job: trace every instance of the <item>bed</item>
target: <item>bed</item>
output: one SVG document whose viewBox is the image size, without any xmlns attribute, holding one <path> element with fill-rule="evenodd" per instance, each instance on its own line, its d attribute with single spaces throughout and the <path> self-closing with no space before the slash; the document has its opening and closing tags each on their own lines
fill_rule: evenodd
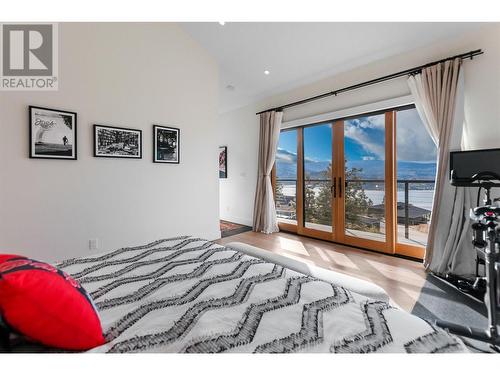
<svg viewBox="0 0 500 375">
<path fill-rule="evenodd" d="M 131 247 L 60 262 L 58 266 L 78 280 L 91 295 L 98 310 L 107 343 L 90 351 L 117 353 L 148 352 L 203 353 L 233 352 L 254 353 L 315 352 L 347 353 L 394 352 L 412 353 L 463 352 L 469 351 L 461 340 L 419 318 L 391 305 L 384 291 L 373 284 L 271 255 L 266 251 L 242 244 L 223 246 L 196 237 L 182 236 L 157 241 L 143 246 Z"/>
</svg>

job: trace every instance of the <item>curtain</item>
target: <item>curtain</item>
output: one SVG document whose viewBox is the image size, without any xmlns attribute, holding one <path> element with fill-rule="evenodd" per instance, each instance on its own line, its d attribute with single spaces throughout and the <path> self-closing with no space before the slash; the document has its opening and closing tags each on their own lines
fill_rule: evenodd
<svg viewBox="0 0 500 375">
<path fill-rule="evenodd" d="M 283 112 L 279 111 L 268 111 L 260 115 L 260 132 L 259 143 L 258 166 L 258 174 L 255 198 L 254 206 L 253 225 L 254 232 L 262 232 L 268 234 L 279 231 L 276 215 L 273 190 L 271 180 L 271 173 L 275 160 L 279 138 L 281 121 L 282 123 Z"/>
<path fill-rule="evenodd" d="M 463 187 L 454 187 L 449 182 L 449 152 L 461 149 L 464 125 L 464 114 L 463 73 L 461 69 L 461 58 L 424 68 L 420 74 L 409 77 L 408 84 L 415 101 L 416 108 L 438 150 L 434 197 L 424 264 L 427 270 L 440 274 L 444 274 L 450 272 L 465 276 L 472 274 L 474 269 L 474 253 L 470 243 L 471 235 L 468 209 L 472 206 L 472 195 L 471 190 Z"/>
</svg>

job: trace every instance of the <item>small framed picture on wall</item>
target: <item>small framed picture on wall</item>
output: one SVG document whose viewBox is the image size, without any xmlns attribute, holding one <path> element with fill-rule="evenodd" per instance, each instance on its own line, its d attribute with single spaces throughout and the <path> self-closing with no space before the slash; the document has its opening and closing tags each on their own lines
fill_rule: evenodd
<svg viewBox="0 0 500 375">
<path fill-rule="evenodd" d="M 142 159 L 142 131 L 137 129 L 124 128 L 99 125 L 94 125 L 94 157 L 101 157 L 122 158 L 137 159 Z"/>
<path fill-rule="evenodd" d="M 177 128 L 154 125 L 153 128 L 153 163 L 163 163 L 178 164 L 180 161 L 180 129 Z"/>
<path fill-rule="evenodd" d="M 219 178 L 227 178 L 227 147 L 225 146 L 220 146 L 219 149 Z"/>
<path fill-rule="evenodd" d="M 29 131 L 30 137 L 29 158 L 73 160 L 77 160 L 77 114 L 73 112 L 59 110 L 33 106 L 29 106 Z"/>
</svg>

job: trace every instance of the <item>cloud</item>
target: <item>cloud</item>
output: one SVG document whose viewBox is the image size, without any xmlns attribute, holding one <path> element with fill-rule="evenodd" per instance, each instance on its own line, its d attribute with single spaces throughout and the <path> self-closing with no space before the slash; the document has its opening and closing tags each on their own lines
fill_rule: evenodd
<svg viewBox="0 0 500 375">
<path fill-rule="evenodd" d="M 297 161 L 297 154 L 287 150 L 286 149 L 278 148 L 277 151 L 276 156 L 276 160 L 279 161 L 286 163 L 296 163 Z M 328 162 L 330 160 L 321 160 L 317 158 L 309 157 L 305 157 L 304 160 L 305 162 L 314 163 L 318 163 L 327 161 Z"/>
<path fill-rule="evenodd" d="M 346 121 L 346 124 L 364 129 L 374 129 L 385 130 L 385 115 L 373 115 L 375 116 L 370 116 L 353 119 Z"/>
<path fill-rule="evenodd" d="M 416 109 L 397 111 L 396 126 L 397 156 L 398 161 L 408 161 L 426 163 L 435 162 L 437 157 L 436 154 L 436 147 L 427 132 L 418 115 Z M 384 137 L 385 119 L 384 115 L 376 115 L 345 121 L 345 137 L 351 139 L 361 146 L 366 153 L 362 158 L 364 160 L 383 160 L 385 157 L 385 141 Z M 293 152 L 280 148 L 278 148 L 276 157 L 277 161 L 293 164 L 297 162 L 297 154 Z M 305 161 L 311 163 L 320 163 L 325 161 L 310 157 L 306 157 Z"/>
<path fill-rule="evenodd" d="M 278 147 L 276 155 L 276 160 L 279 161 L 287 163 L 296 163 L 297 161 L 297 155 L 294 153 L 284 149 Z"/>
<path fill-rule="evenodd" d="M 379 135 L 375 136 L 369 135 L 365 128 L 362 127 L 359 122 L 357 124 L 352 120 L 345 122 L 345 137 L 349 138 L 353 140 L 359 144 L 365 151 L 371 154 L 375 155 L 374 158 L 379 157 L 377 158 L 383 159 L 385 154 L 384 140 L 382 134 L 382 141 Z"/>
<path fill-rule="evenodd" d="M 399 111 L 397 114 L 396 136 L 397 150 L 397 157 L 399 161 L 427 162 L 436 162 L 437 157 L 435 145 L 421 121 L 416 110 L 411 110 Z"/>
<path fill-rule="evenodd" d="M 305 156 L 304 159 L 305 162 L 317 163 L 321 162 L 328 161 L 330 160 L 322 160 L 317 158 L 311 157 L 309 157 Z"/>
<path fill-rule="evenodd" d="M 396 127 L 397 159 L 400 161 L 407 161 L 428 163 L 436 161 L 436 147 L 427 132 L 420 119 L 416 109 L 397 111 Z M 378 115 L 345 121 L 345 137 L 349 138 L 358 143 L 369 155 L 362 157 L 363 160 L 367 160 L 384 159 L 385 151 L 385 142 L 383 133 L 385 126 L 385 120 L 383 115 Z"/>
</svg>

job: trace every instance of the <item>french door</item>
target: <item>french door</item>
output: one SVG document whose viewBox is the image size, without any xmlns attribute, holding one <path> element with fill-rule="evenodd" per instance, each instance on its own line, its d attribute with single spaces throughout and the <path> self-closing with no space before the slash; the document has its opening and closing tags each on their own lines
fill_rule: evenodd
<svg viewBox="0 0 500 375">
<path fill-rule="evenodd" d="M 424 253 L 424 244 L 404 239 L 399 233 L 409 233 L 408 212 L 419 212 L 423 215 L 418 228 L 423 228 L 430 213 L 411 204 L 408 199 L 409 193 L 397 191 L 410 183 L 425 185 L 421 180 L 400 180 L 397 175 L 396 132 L 397 112 L 409 108 L 403 108 L 304 126 L 283 131 L 278 150 L 277 161 L 273 174 L 273 182 L 275 189 L 277 212 L 281 229 L 308 236 L 387 253 L 422 258 Z M 420 219 L 411 216 L 412 238 L 417 230 L 416 222 Z M 430 190 L 433 180 L 429 180 L 427 186 Z"/>
<path fill-rule="evenodd" d="M 338 121 L 337 131 L 340 145 L 340 149 L 338 153 L 339 165 L 337 172 L 343 192 L 336 197 L 339 200 L 337 218 L 340 228 L 337 234 L 337 239 L 341 242 L 352 245 L 388 253 L 394 253 L 394 240 L 392 231 L 387 228 L 392 228 L 394 218 L 393 203 L 393 155 L 392 151 L 393 119 L 393 112 L 384 112 L 361 117 L 346 119 Z M 357 139 L 366 145 L 362 150 L 357 148 L 351 139 Z"/>
</svg>

